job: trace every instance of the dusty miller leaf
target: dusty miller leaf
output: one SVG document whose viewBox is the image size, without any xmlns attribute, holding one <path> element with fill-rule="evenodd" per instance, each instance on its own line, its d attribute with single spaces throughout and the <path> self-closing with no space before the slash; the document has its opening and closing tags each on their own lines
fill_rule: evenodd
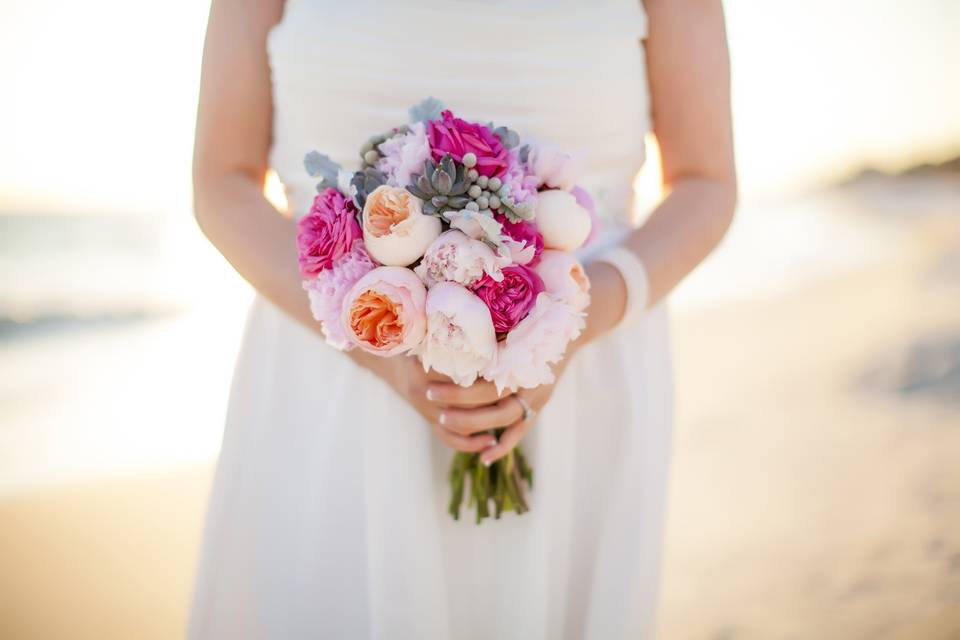
<svg viewBox="0 0 960 640">
<path fill-rule="evenodd" d="M 341 168 L 339 164 L 331 160 L 328 156 L 321 154 L 316 151 L 311 151 L 304 157 L 304 166 L 307 172 L 311 177 L 318 178 L 322 178 L 324 182 L 331 184 L 335 187 L 337 183 L 337 175 Z"/>
<path fill-rule="evenodd" d="M 410 120 L 414 123 L 440 119 L 441 113 L 445 107 L 441 101 L 433 97 L 429 97 L 409 109 Z"/>
</svg>

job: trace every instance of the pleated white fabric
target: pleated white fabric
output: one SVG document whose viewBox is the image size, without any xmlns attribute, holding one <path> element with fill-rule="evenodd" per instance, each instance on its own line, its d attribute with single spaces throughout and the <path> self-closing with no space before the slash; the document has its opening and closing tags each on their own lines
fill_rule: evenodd
<svg viewBox="0 0 960 640">
<path fill-rule="evenodd" d="M 530 513 L 475 525 L 470 518 L 455 523 L 446 513 L 446 471 L 451 458 L 416 412 L 380 381 L 266 302 L 254 302 L 236 370 L 220 460 L 214 484 L 189 629 L 190 638 L 501 639 L 637 639 L 652 635 L 672 424 L 672 387 L 666 309 L 656 307 L 578 352 L 524 444 L 536 473 Z M 286 186 L 294 213 L 306 212 L 315 188 L 302 169 L 303 153 L 317 148 L 350 165 L 362 140 L 405 120 L 407 107 L 430 94 L 439 97 L 460 114 L 508 124 L 522 133 L 589 153 L 587 184 L 600 202 L 609 239 L 627 228 L 631 179 L 641 164 L 649 110 L 641 40 L 647 23 L 636 1 L 482 0 L 289 0 L 283 19 L 268 41 L 274 84 L 274 143 L 271 160 Z"/>
</svg>

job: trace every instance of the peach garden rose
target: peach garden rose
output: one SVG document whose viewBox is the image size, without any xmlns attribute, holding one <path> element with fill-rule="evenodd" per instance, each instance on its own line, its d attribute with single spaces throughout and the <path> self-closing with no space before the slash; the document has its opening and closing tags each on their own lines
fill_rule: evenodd
<svg viewBox="0 0 960 640">
<path fill-rule="evenodd" d="M 440 234 L 442 225 L 438 218 L 423 214 L 421 201 L 404 188 L 382 185 L 368 195 L 362 214 L 363 236 L 367 251 L 376 260 L 384 265 L 403 267 L 413 263 L 423 256 L 429 246 Z"/>
<path fill-rule="evenodd" d="M 426 330 L 425 304 L 426 300 L 426 290 L 420 279 L 410 269 L 388 266 L 375 268 L 355 283 L 344 298 L 341 321 L 345 332 L 353 344 L 368 352 L 383 356 L 391 356 L 415 351 L 423 340 Z"/>
</svg>

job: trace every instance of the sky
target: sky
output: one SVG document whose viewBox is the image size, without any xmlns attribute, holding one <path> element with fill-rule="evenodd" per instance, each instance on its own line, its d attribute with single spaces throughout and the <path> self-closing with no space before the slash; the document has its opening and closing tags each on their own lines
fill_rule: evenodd
<svg viewBox="0 0 960 640">
<path fill-rule="evenodd" d="M 135 1 L 0 0 L 0 212 L 182 213 L 190 210 L 190 158 L 202 43 L 208 4 L 200 0 Z M 950 0 L 731 0 L 726 3 L 733 69 L 734 116 L 742 191 L 749 198 L 766 196 L 840 177 L 868 164 L 894 170 L 917 160 L 945 158 L 960 149 L 960 83 L 950 80 L 960 60 L 960 3 Z"/>
</svg>

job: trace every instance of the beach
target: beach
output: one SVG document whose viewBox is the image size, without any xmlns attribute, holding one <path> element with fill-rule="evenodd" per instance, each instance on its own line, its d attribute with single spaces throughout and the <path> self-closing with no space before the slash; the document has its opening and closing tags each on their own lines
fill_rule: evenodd
<svg viewBox="0 0 960 640">
<path fill-rule="evenodd" d="M 659 630 L 661 639 L 718 640 L 804 638 L 943 640 L 960 637 L 960 364 L 960 223 L 955 211 L 959 183 L 951 174 L 923 173 L 904 176 L 868 176 L 793 204 L 796 210 L 822 209 L 838 226 L 796 226 L 788 217 L 777 224 L 793 232 L 794 253 L 753 247 L 755 224 L 747 223 L 677 294 L 673 314 L 678 414 Z M 149 428 L 113 453 L 97 474 L 85 474 L 75 456 L 55 456 L 48 441 L 6 454 L 20 471 L 0 476 L 0 567 L 0 638 L 174 638 L 183 635 L 217 436 L 227 381 L 217 380 L 213 399 L 195 416 L 186 404 L 140 412 Z M 202 315 L 145 320 L 105 334 L 100 342 L 121 353 L 151 345 L 157 359 L 192 336 L 207 335 L 219 324 Z M 174 385 L 167 369 L 152 375 L 179 396 L 209 379 L 226 377 L 239 329 L 213 342 L 209 357 Z M 106 443 L 150 392 L 132 390 L 134 397 L 112 426 L 92 425 L 93 408 L 84 423 Z M 832 247 L 862 240 L 846 252 L 860 257 L 839 262 Z M 738 284 L 751 295 L 705 295 Z M 47 461 L 63 473 L 38 473 Z"/>
</svg>

